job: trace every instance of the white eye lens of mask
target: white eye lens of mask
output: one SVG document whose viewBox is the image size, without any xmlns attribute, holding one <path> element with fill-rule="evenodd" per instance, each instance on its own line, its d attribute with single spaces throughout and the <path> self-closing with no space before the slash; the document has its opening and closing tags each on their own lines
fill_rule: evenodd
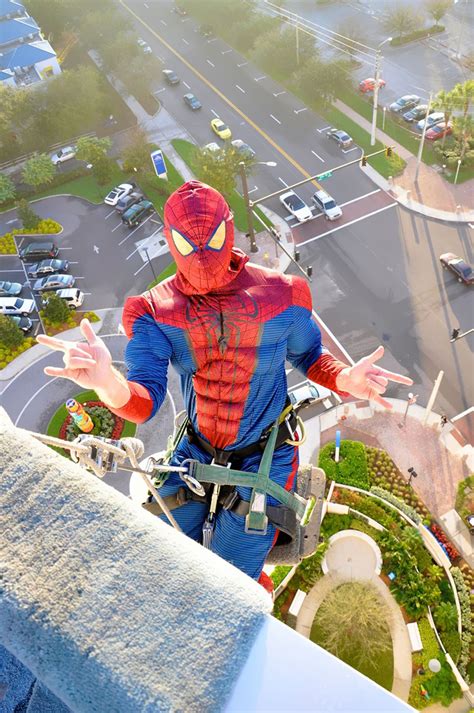
<svg viewBox="0 0 474 713">
<path fill-rule="evenodd" d="M 172 229 L 171 233 L 174 244 L 177 249 L 182 256 L 188 256 L 192 251 L 193 253 L 193 248 L 191 244 L 178 232 Z"/>
<path fill-rule="evenodd" d="M 210 248 L 214 250 L 220 250 L 224 243 L 226 235 L 226 228 L 225 221 L 222 221 L 216 230 L 214 234 L 210 240 L 207 245 Z"/>
</svg>

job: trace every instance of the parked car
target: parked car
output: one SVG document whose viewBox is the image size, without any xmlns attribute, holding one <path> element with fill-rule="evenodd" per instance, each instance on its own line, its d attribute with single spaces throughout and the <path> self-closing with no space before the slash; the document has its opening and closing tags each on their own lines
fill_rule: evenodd
<svg viewBox="0 0 474 713">
<path fill-rule="evenodd" d="M 127 210 L 133 205 L 139 202 L 144 199 L 144 195 L 138 192 L 134 191 L 119 200 L 115 207 L 118 213 L 121 214 Z"/>
<path fill-rule="evenodd" d="M 376 83 L 375 78 L 368 78 L 359 82 L 359 90 L 363 93 L 374 91 Z M 384 88 L 386 85 L 386 81 L 379 77 L 379 90 Z"/>
<path fill-rule="evenodd" d="M 431 128 L 431 127 L 444 121 L 445 116 L 443 112 L 434 112 L 428 116 L 426 120 L 427 129 Z M 425 118 L 417 122 L 417 128 L 421 131 L 423 130 L 425 123 Z"/>
<path fill-rule="evenodd" d="M 393 113 L 400 114 L 404 113 L 416 106 L 420 103 L 420 98 L 416 95 L 404 95 L 394 102 L 390 104 L 389 108 Z"/>
<path fill-rule="evenodd" d="M 29 278 L 35 278 L 60 272 L 61 273 L 66 273 L 69 269 L 69 264 L 67 260 L 52 259 L 54 260 L 45 260 L 35 263 L 28 268 L 27 273 Z"/>
<path fill-rule="evenodd" d="M 10 318 L 25 334 L 32 330 L 33 324 L 32 320 L 28 316 L 11 315 Z"/>
<path fill-rule="evenodd" d="M 464 260 L 453 253 L 449 252 L 440 255 L 440 262 L 443 268 L 451 270 L 455 275 L 458 281 L 467 285 L 471 285 L 474 284 L 474 272 L 470 265 Z"/>
<path fill-rule="evenodd" d="M 210 123 L 212 129 L 216 135 L 223 140 L 230 139 L 232 135 L 230 128 L 219 118 L 213 118 Z"/>
<path fill-rule="evenodd" d="M 211 25 L 207 24 L 201 24 L 199 28 L 199 34 L 204 37 L 211 37 L 214 33 L 213 27 Z"/>
<path fill-rule="evenodd" d="M 294 191 L 291 190 L 279 196 L 279 200 L 288 211 L 301 223 L 305 222 L 313 218 L 313 215 L 311 210 L 306 204 Z"/>
<path fill-rule="evenodd" d="M 252 159 L 256 156 L 256 152 L 251 146 L 239 139 L 234 139 L 236 140 L 231 141 L 232 146 L 236 149 L 238 153 L 240 153 L 243 158 Z"/>
<path fill-rule="evenodd" d="M 62 163 L 74 158 L 76 155 L 76 146 L 68 146 L 58 150 L 57 152 L 51 155 L 51 160 L 55 166 Z"/>
<path fill-rule="evenodd" d="M 17 296 L 21 293 L 22 289 L 22 284 L 8 281 L 0 281 L 0 296 Z"/>
<path fill-rule="evenodd" d="M 17 297 L 0 297 L 0 313 L 8 316 L 13 315 L 28 315 L 35 310 L 36 307 L 34 299 L 25 299 Z"/>
<path fill-rule="evenodd" d="M 104 199 L 104 201 L 107 205 L 116 206 L 119 200 L 127 195 L 132 192 L 135 187 L 133 184 L 124 183 L 119 185 L 109 192 L 107 196 Z"/>
<path fill-rule="evenodd" d="M 32 290 L 35 292 L 42 292 L 73 287 L 75 283 L 75 279 L 72 275 L 62 274 L 53 274 L 35 281 L 32 286 Z"/>
<path fill-rule="evenodd" d="M 337 128 L 331 128 L 326 134 L 327 137 L 335 141 L 340 148 L 346 149 L 352 146 L 353 140 L 345 131 L 336 129 Z"/>
<path fill-rule="evenodd" d="M 420 104 L 415 107 L 409 111 L 403 114 L 403 119 L 409 123 L 420 120 L 425 118 L 426 112 L 428 108 L 426 104 Z M 430 114 L 435 110 L 431 109 Z"/>
<path fill-rule="evenodd" d="M 435 125 L 426 131 L 425 135 L 425 139 L 430 141 L 434 141 L 449 135 L 452 134 L 452 125 L 449 121 L 447 126 L 444 121 L 440 123 Z"/>
<path fill-rule="evenodd" d="M 84 301 L 85 296 L 83 292 L 76 288 L 70 288 L 66 289 L 57 290 L 56 294 L 67 303 L 69 309 L 76 309 L 82 305 Z M 43 299 L 43 304 L 46 305 L 48 301 L 47 297 Z"/>
<path fill-rule="evenodd" d="M 342 211 L 333 198 L 324 190 L 319 190 L 312 195 L 312 200 L 315 205 L 325 216 L 326 220 L 336 220 L 342 216 Z"/>
<path fill-rule="evenodd" d="M 308 381 L 296 388 L 289 391 L 288 395 L 292 405 L 298 405 L 302 407 L 315 404 L 332 396 L 332 392 L 325 387 L 318 385 L 317 387 Z"/>
<path fill-rule="evenodd" d="M 47 259 L 56 258 L 59 253 L 58 247 L 51 241 L 42 241 L 44 242 L 30 243 L 22 249 L 21 247 L 19 254 L 22 261 L 37 261 Z"/>
<path fill-rule="evenodd" d="M 189 93 L 185 95 L 184 95 L 183 99 L 188 106 L 190 108 L 194 111 L 195 110 L 201 109 L 202 105 L 198 99 L 196 98 L 194 94 L 190 93 Z"/>
<path fill-rule="evenodd" d="M 206 150 L 212 153 L 216 153 L 221 151 L 223 147 L 221 146 L 215 142 L 210 142 L 203 147 L 203 150 Z"/>
<path fill-rule="evenodd" d="M 134 205 L 127 210 L 122 215 L 122 222 L 130 228 L 130 229 L 140 224 L 146 216 L 154 211 L 154 206 L 150 201 L 145 199 Z"/>
<path fill-rule="evenodd" d="M 170 85 L 176 85 L 180 83 L 180 80 L 178 76 L 174 70 L 169 69 L 165 69 L 161 71 L 166 82 Z"/>
<path fill-rule="evenodd" d="M 137 40 L 137 44 L 141 47 L 142 51 L 146 54 L 151 54 L 152 52 L 152 48 L 148 45 L 146 41 L 139 37 Z"/>
</svg>

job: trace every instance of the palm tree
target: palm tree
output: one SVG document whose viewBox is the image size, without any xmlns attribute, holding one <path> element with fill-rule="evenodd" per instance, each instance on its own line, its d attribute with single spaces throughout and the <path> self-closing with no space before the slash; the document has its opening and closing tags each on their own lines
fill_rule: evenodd
<svg viewBox="0 0 474 713">
<path fill-rule="evenodd" d="M 462 108 L 464 118 L 468 115 L 470 106 L 474 98 L 474 80 L 470 79 L 463 83 L 457 83 L 452 91 L 455 99 L 456 105 Z"/>
<path fill-rule="evenodd" d="M 447 125 L 452 115 L 456 101 L 456 95 L 454 89 L 450 91 L 446 91 L 442 90 L 438 92 L 433 103 L 433 108 L 444 112 L 444 120 L 446 125 Z M 442 148 L 443 150 L 446 138 L 446 133 L 442 139 Z"/>
<path fill-rule="evenodd" d="M 459 157 L 462 163 L 469 144 L 469 140 L 473 137 L 474 131 L 474 120 L 472 116 L 468 114 L 456 118 L 455 116 L 453 123 L 454 133 L 460 138 L 461 148 L 460 156 Z"/>
</svg>

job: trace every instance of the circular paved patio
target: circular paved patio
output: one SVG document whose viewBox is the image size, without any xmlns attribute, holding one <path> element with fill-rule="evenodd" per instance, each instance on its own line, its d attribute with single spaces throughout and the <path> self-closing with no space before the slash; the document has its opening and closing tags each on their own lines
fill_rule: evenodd
<svg viewBox="0 0 474 713">
<path fill-rule="evenodd" d="M 371 537 L 364 533 L 357 530 L 345 530 L 337 533 L 330 538 L 329 547 L 322 564 L 323 572 L 346 581 L 359 580 L 370 580 L 381 573 L 382 557 L 379 547 Z"/>
</svg>

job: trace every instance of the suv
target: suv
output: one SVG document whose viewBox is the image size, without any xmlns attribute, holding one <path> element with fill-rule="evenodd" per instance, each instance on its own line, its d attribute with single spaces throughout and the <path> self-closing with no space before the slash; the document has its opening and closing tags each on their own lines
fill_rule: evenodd
<svg viewBox="0 0 474 713">
<path fill-rule="evenodd" d="M 331 196 L 323 190 L 319 190 L 313 194 L 312 199 L 313 202 L 316 206 L 325 216 L 326 220 L 336 220 L 342 216 L 342 211 Z"/>
<path fill-rule="evenodd" d="M 83 304 L 85 294 L 76 288 L 68 288 L 66 289 L 57 290 L 56 294 L 67 303 L 69 309 L 75 309 Z M 43 305 L 47 304 L 48 299 L 46 296 L 43 300 Z"/>
<path fill-rule="evenodd" d="M 35 262 L 47 259 L 56 258 L 59 253 L 59 250 L 55 244 L 51 241 L 46 242 L 30 243 L 25 247 L 21 249 L 19 253 L 21 260 Z"/>
<path fill-rule="evenodd" d="M 27 315 L 34 311 L 36 307 L 34 300 L 11 297 L 2 297 L 0 300 L 0 314 L 7 315 Z"/>
<path fill-rule="evenodd" d="M 140 224 L 148 213 L 153 212 L 154 208 L 153 204 L 148 200 L 145 199 L 134 205 L 127 210 L 122 215 L 122 222 L 131 228 Z"/>
<path fill-rule="evenodd" d="M 143 193 L 134 192 L 126 196 L 125 196 L 119 200 L 115 207 L 118 213 L 122 214 L 129 208 L 133 205 L 144 199 Z"/>
</svg>

